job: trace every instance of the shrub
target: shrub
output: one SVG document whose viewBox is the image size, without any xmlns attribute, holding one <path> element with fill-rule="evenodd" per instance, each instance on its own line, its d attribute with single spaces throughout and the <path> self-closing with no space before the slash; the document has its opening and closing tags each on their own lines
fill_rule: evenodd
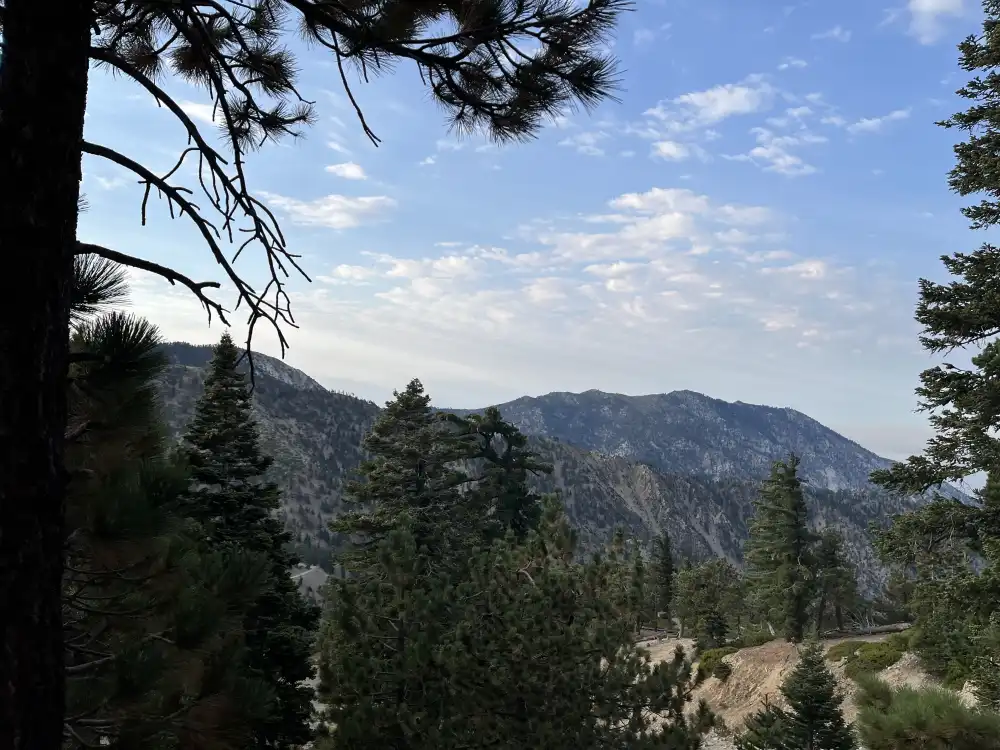
<svg viewBox="0 0 1000 750">
<path fill-rule="evenodd" d="M 859 646 L 853 655 L 849 656 L 845 668 L 845 674 L 853 680 L 863 673 L 875 673 L 887 668 L 898 662 L 905 652 L 889 640 L 880 642 L 863 643 Z"/>
<path fill-rule="evenodd" d="M 761 630 L 752 630 L 744 632 L 737 638 L 732 641 L 731 645 L 737 648 L 749 648 L 759 646 L 775 640 L 775 636 L 771 634 L 767 629 Z"/>
<path fill-rule="evenodd" d="M 849 658 L 854 655 L 859 648 L 863 645 L 863 641 L 849 640 L 837 644 L 833 646 L 827 651 L 826 660 L 833 662 L 838 662 L 845 658 Z"/>
<path fill-rule="evenodd" d="M 713 669 L 712 676 L 724 682 L 729 678 L 732 672 L 732 667 L 727 663 L 723 661 L 719 661 Z"/>
<path fill-rule="evenodd" d="M 708 649 L 700 654 L 696 678 L 699 683 L 705 679 L 709 675 L 717 676 L 715 673 L 716 669 L 722 662 L 722 658 L 726 656 L 738 652 L 736 648 L 728 646 L 712 649 Z"/>
<path fill-rule="evenodd" d="M 857 725 L 861 741 L 867 750 L 1000 750 L 1000 715 L 965 706 L 956 694 L 937 688 L 915 690 L 907 687 L 893 689 L 872 675 L 862 675 L 858 680 L 860 689 L 857 699 L 860 710 Z"/>
</svg>

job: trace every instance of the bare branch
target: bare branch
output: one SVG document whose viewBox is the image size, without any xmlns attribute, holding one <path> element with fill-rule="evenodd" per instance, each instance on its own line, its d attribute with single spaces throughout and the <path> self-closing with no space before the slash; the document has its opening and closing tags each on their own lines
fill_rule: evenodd
<svg viewBox="0 0 1000 750">
<path fill-rule="evenodd" d="M 237 291 L 240 303 L 245 301 L 250 311 L 248 322 L 252 330 L 258 320 L 263 318 L 269 321 L 277 334 L 283 355 L 287 347 L 287 341 L 280 325 L 286 324 L 297 328 L 287 304 L 287 297 L 272 265 L 273 278 L 262 294 L 256 292 L 253 287 L 241 278 L 223 252 L 218 240 L 219 230 L 203 216 L 198 206 L 187 197 L 191 192 L 188 188 L 172 185 L 140 163 L 110 148 L 85 141 L 82 145 L 83 152 L 106 159 L 140 176 L 140 184 L 146 185 L 147 197 L 151 188 L 156 188 L 159 193 L 166 196 L 172 215 L 175 208 L 192 221 L 210 249 L 217 262 L 221 265 Z M 276 250 L 269 242 L 266 246 L 269 259 L 282 250 Z M 268 302 L 264 296 L 274 288 L 275 302 Z M 145 224 L 145 212 L 143 211 L 143 224 Z"/>
<path fill-rule="evenodd" d="M 184 275 L 168 267 L 91 243 L 77 243 L 76 255 L 87 254 L 96 255 L 123 265 L 142 270 L 161 276 L 172 285 L 179 283 L 186 287 L 194 294 L 207 310 L 210 324 L 213 311 L 217 314 L 221 322 L 228 327 L 229 323 L 225 316 L 226 310 L 219 304 L 205 295 L 204 290 L 209 288 L 216 289 L 222 288 L 218 281 L 196 282 Z"/>
</svg>

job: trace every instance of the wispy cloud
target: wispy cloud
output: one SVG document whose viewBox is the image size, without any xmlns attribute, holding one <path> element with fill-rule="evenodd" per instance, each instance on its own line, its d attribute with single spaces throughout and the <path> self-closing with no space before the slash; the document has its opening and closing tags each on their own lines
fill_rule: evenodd
<svg viewBox="0 0 1000 750">
<path fill-rule="evenodd" d="M 605 152 L 601 144 L 609 138 L 609 133 L 602 131 L 582 131 L 567 137 L 558 143 L 559 145 L 574 148 L 578 153 L 589 156 L 603 156 Z"/>
<path fill-rule="evenodd" d="M 888 123 L 908 119 L 912 111 L 908 109 L 898 109 L 879 117 L 875 117 L 863 118 L 846 126 L 846 130 L 851 134 L 872 133 L 876 133 L 881 132 Z"/>
<path fill-rule="evenodd" d="M 293 223 L 305 226 L 316 226 L 334 229 L 347 229 L 382 219 L 388 212 L 396 206 L 396 201 L 388 196 L 371 196 L 353 197 L 336 194 L 331 194 L 312 200 L 301 200 L 271 193 L 262 193 L 262 197 L 274 208 L 286 214 Z"/>
<path fill-rule="evenodd" d="M 811 38 L 815 40 L 830 40 L 843 43 L 849 42 L 852 36 L 852 32 L 837 24 L 836 26 L 821 32 L 814 33 Z"/>
<path fill-rule="evenodd" d="M 807 67 L 808 63 L 803 59 L 792 57 L 786 57 L 777 67 L 778 70 L 782 71 L 795 68 L 799 69 Z"/>
</svg>

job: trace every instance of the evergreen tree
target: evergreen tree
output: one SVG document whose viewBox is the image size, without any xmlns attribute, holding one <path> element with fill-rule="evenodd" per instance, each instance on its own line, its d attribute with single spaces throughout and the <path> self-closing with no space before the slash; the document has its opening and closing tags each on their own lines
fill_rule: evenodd
<svg viewBox="0 0 1000 750">
<path fill-rule="evenodd" d="M 352 547 L 344 554 L 344 562 L 352 572 L 359 572 L 376 562 L 375 556 L 379 543 L 396 530 L 405 514 L 418 549 L 426 545 L 458 554 L 484 527 L 483 509 L 461 492 L 470 481 L 469 476 L 458 468 L 459 462 L 472 455 L 477 446 L 463 427 L 447 416 L 434 412 L 420 381 L 414 378 L 403 392 L 394 391 L 394 400 L 388 402 L 362 444 L 371 457 L 358 468 L 362 479 L 348 483 L 346 501 L 356 508 L 331 523 L 331 530 L 352 536 Z"/>
<path fill-rule="evenodd" d="M 277 486 L 264 477 L 273 460 L 261 451 L 259 431 L 251 412 L 251 395 L 245 374 L 240 369 L 240 354 L 229 335 L 224 333 L 214 352 L 204 388 L 183 442 L 192 480 L 184 510 L 205 527 L 213 544 L 266 555 L 269 562 L 270 581 L 245 618 L 248 673 L 269 683 L 276 696 L 272 712 L 253 717 L 254 748 L 288 748 L 304 744 L 311 738 L 312 691 L 301 683 L 314 675 L 311 663 L 313 634 L 319 619 L 319 609 L 300 595 L 289 574 L 297 559 L 288 551 L 291 539 L 278 516 L 281 498 Z"/>
<path fill-rule="evenodd" d="M 773 704 L 765 697 L 763 708 L 747 718 L 742 732 L 733 739 L 736 750 L 783 750 L 785 712 L 780 707 Z"/>
<path fill-rule="evenodd" d="M 76 261 L 72 350 L 76 364 L 70 369 L 68 466 L 71 480 L 66 516 L 67 563 L 63 578 L 63 612 L 68 714 L 63 749 L 72 750 L 104 746 L 166 750 L 177 748 L 242 748 L 250 738 L 246 728 L 252 716 L 267 711 L 273 698 L 268 686 L 233 669 L 244 651 L 242 620 L 267 578 L 264 556 L 214 549 L 204 541 L 204 529 L 180 515 L 176 509 L 189 481 L 183 468 L 170 458 L 155 385 L 165 363 L 157 330 L 144 319 L 105 308 L 126 298 L 124 270 L 101 259 L 85 256 Z"/>
<path fill-rule="evenodd" d="M 517 539 L 522 539 L 537 526 L 541 516 L 541 497 L 525 484 L 530 475 L 551 473 L 552 467 L 539 461 L 537 454 L 528 447 L 528 438 L 512 424 L 503 420 L 497 407 L 488 407 L 481 416 L 473 414 L 466 418 L 447 415 L 447 419 L 470 438 L 468 460 L 472 461 L 479 470 L 475 478 L 475 488 L 465 502 L 477 507 L 482 514 L 486 525 L 484 532 L 487 538 L 492 539 L 512 531 Z"/>
<path fill-rule="evenodd" d="M 683 569 L 678 573 L 676 583 L 675 612 L 682 625 L 684 635 L 698 639 L 706 647 L 721 646 L 727 633 L 738 628 L 742 615 L 744 593 L 742 580 L 737 570 L 724 559 L 714 559 Z"/>
<path fill-rule="evenodd" d="M 433 551 L 417 547 L 406 517 L 380 544 L 380 569 L 360 579 L 334 580 L 326 616 L 321 671 L 332 731 L 328 748 L 397 748 L 446 750 L 499 747 L 545 747 L 554 750 L 641 749 L 696 750 L 713 719 L 704 704 L 692 717 L 685 716 L 693 685 L 690 665 L 679 651 L 674 660 L 653 666 L 647 654 L 633 645 L 636 612 L 621 579 L 628 578 L 628 565 L 608 554 L 583 565 L 575 561 L 574 537 L 557 502 L 549 499 L 539 529 L 517 544 L 512 534 L 473 554 L 463 576 L 457 578 L 452 567 L 436 565 Z M 663 726 L 653 727 L 653 714 L 663 715 Z"/>
<path fill-rule="evenodd" d="M 980 471 L 989 471 L 1000 457 L 1000 443 L 994 433 L 1000 422 L 996 373 L 1000 360 L 1000 310 L 994 302 L 1000 294 L 1000 250 L 986 243 L 971 254 L 957 253 L 940 258 L 954 279 L 946 284 L 920 279 L 916 320 L 924 327 L 920 342 L 929 353 L 945 353 L 970 347 L 978 349 L 970 370 L 945 364 L 923 371 L 917 391 L 922 410 L 929 412 L 934 433 L 923 454 L 873 474 L 874 482 L 906 492 L 920 491 L 950 480 L 958 480 Z M 969 108 L 938 124 L 946 128 L 956 128 L 969 136 L 954 147 L 957 163 L 950 173 L 949 187 L 961 196 L 986 195 L 978 204 L 961 209 L 974 229 L 987 229 L 1000 223 L 1000 177 L 994 168 L 1000 131 L 1000 77 L 996 76 L 1000 58 L 1000 1 L 984 0 L 983 34 L 968 37 L 959 45 L 961 69 L 976 74 L 957 94 L 970 102 Z"/>
<path fill-rule="evenodd" d="M 655 588 L 657 613 L 658 617 L 662 614 L 667 620 L 669 629 L 673 613 L 672 609 L 675 592 L 675 566 L 670 538 L 665 531 L 655 540 L 653 555 Z"/>
<path fill-rule="evenodd" d="M 748 731 L 736 742 L 738 750 L 854 750 L 856 743 L 851 729 L 845 722 L 841 708 L 843 698 L 837 692 L 835 679 L 825 663 L 821 647 L 816 643 L 810 643 L 800 648 L 799 661 L 782 685 L 781 692 L 787 704 L 787 709 L 768 705 L 748 722 Z"/>
<path fill-rule="evenodd" d="M 844 631 L 844 612 L 855 604 L 858 599 L 856 570 L 846 557 L 843 547 L 843 537 L 834 529 L 826 529 L 818 537 L 813 554 L 816 604 L 815 609 L 815 624 L 817 632 L 822 632 L 828 611 L 832 610 L 837 631 Z"/>
<path fill-rule="evenodd" d="M 217 282 L 199 282 L 174 269 L 115 249 L 78 242 L 77 231 L 83 153 L 127 170 L 191 223 L 248 312 L 251 332 L 262 322 L 273 325 L 283 346 L 283 327 L 293 322 L 283 278 L 299 266 L 272 214 L 252 192 L 247 153 L 310 124 L 316 117 L 296 82 L 292 37 L 298 35 L 328 51 L 350 101 L 356 101 L 345 68 L 354 65 L 369 73 L 409 62 L 419 70 L 419 79 L 458 129 L 486 131 L 497 143 L 529 138 L 554 115 L 575 104 L 593 106 L 610 96 L 616 85 L 616 64 L 605 44 L 628 0 L 591 0 L 587 4 L 461 0 L 444 4 L 386 0 L 345 3 L 298 0 L 203 1 L 71 0 L 60 8 L 59 24 L 53 24 L 49 6 L 36 0 L 4 0 L 0 23 L 3 46 L 0 67 L 0 174 L 10 188 L 0 206 L 0 255 L 10 262 L 0 284 L 3 299 L 21 299 L 20 314 L 0 320 L 0 521 L 0 634 L 0 674 L 12 676 L 13 686 L 0 692 L 0 714 L 16 724 L 9 732 L 34 750 L 55 750 L 60 746 L 64 684 L 59 581 L 63 556 L 64 454 L 70 299 L 73 255 L 88 251 L 182 284 L 225 323 L 225 309 L 206 294 Z M 188 141 L 178 161 L 196 164 L 196 177 L 180 167 L 161 174 L 114 143 L 93 143 L 83 137 L 87 101 L 104 87 L 87 85 L 92 71 L 104 69 L 139 87 L 184 129 Z M 222 147 L 169 95 L 178 81 L 197 83 L 222 124 Z M 264 284 L 247 284 L 230 259 L 248 254 L 246 247 L 257 247 L 271 274 Z M 359 126 L 372 141 L 379 141 L 358 107 Z M 185 175 L 204 191 L 200 200 L 183 181 Z"/>
<path fill-rule="evenodd" d="M 800 481 L 797 475 L 798 458 L 794 455 L 786 462 L 776 462 L 754 503 L 755 514 L 749 525 L 749 535 L 744 550 L 747 580 L 755 598 L 762 605 L 766 618 L 776 618 L 782 636 L 792 642 L 800 642 L 804 637 L 813 590 L 811 552 L 813 536 L 807 527 L 807 511 Z"/>
</svg>

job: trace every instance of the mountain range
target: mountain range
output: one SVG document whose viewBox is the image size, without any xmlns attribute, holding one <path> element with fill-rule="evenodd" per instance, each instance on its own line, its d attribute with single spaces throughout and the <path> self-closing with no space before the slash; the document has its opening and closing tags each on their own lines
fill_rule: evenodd
<svg viewBox="0 0 1000 750">
<path fill-rule="evenodd" d="M 596 549 L 608 541 L 617 526 L 643 544 L 668 531 L 679 554 L 696 560 L 718 555 L 739 566 L 756 490 L 774 461 L 798 454 L 813 526 L 840 529 L 864 590 L 875 591 L 884 577 L 869 541 L 868 525 L 921 505 L 926 498 L 892 496 L 868 483 L 869 472 L 892 464 L 796 410 L 722 401 L 689 390 L 640 397 L 593 391 L 520 398 L 498 406 L 503 416 L 531 437 L 532 446 L 554 471 L 532 480 L 540 491 L 558 491 L 585 550 Z M 276 459 L 271 472 L 283 492 L 284 518 L 306 563 L 327 566 L 333 540 L 326 524 L 342 510 L 344 485 L 365 455 L 360 443 L 381 409 L 373 402 L 327 389 L 307 375 L 267 355 L 255 354 L 254 408 L 266 450 Z M 175 436 L 182 434 L 201 391 L 212 348 L 175 343 L 164 345 L 170 364 L 160 381 L 167 422 Z M 446 409 L 459 415 L 479 410 Z"/>
</svg>

